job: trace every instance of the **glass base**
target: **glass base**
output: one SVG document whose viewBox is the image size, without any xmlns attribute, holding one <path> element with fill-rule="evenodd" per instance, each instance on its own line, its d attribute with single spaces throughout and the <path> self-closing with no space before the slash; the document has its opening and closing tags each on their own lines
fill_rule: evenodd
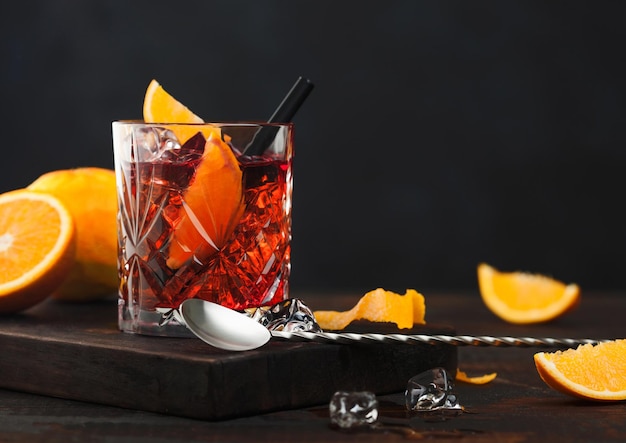
<svg viewBox="0 0 626 443">
<path fill-rule="evenodd" d="M 120 299 L 118 307 L 119 312 L 118 319 L 118 325 L 121 332 L 154 336 L 170 337 L 195 338 L 195 335 L 183 324 L 175 317 L 173 312 L 163 313 L 142 310 L 135 307 L 135 312 L 131 312 Z"/>
</svg>

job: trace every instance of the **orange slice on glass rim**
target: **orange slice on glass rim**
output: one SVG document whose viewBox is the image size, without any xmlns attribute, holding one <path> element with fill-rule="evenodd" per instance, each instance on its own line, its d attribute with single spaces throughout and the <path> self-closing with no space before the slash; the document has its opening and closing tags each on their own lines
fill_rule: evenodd
<svg viewBox="0 0 626 443">
<path fill-rule="evenodd" d="M 30 307 L 45 299 L 61 285 L 70 272 L 74 264 L 75 242 L 75 231 L 72 216 L 62 203 L 55 196 L 24 190 L 19 190 L 0 194 L 0 313 L 8 313 L 20 311 Z"/>
<path fill-rule="evenodd" d="M 365 294 L 352 309 L 343 312 L 335 311 L 314 311 L 315 320 L 323 330 L 342 330 L 354 320 L 367 320 L 373 322 L 384 322 L 395 323 L 399 329 L 412 328 L 414 324 L 425 324 L 425 303 L 423 295 L 412 289 L 408 289 L 404 295 L 378 288 Z"/>
<path fill-rule="evenodd" d="M 575 308 L 578 304 L 580 299 L 580 288 L 575 284 L 567 284 L 547 276 L 522 272 L 501 272 L 484 263 L 478 266 L 478 279 L 481 296 L 486 306 L 496 315 L 507 322 L 519 324 L 527 324 L 545 322 L 552 320 Z"/>
<path fill-rule="evenodd" d="M 594 345 L 589 344 L 581 345 L 576 348 L 550 353 L 542 352 L 534 354 L 534 359 L 537 370 L 542 380 L 553 389 L 568 395 L 589 400 L 606 401 L 615 401 L 626 400 L 626 349 L 626 340 L 622 339 L 601 343 Z"/>
<path fill-rule="evenodd" d="M 165 123 L 198 124 L 204 123 L 204 120 L 191 111 L 188 107 L 183 104 L 166 91 L 159 82 L 153 79 L 150 83 L 145 94 L 143 106 L 143 115 L 145 123 Z M 206 139 L 212 134 L 216 134 L 218 137 L 222 135 L 219 128 L 213 128 L 209 126 L 198 126 L 198 128 L 191 126 L 163 125 L 175 133 L 180 144 L 183 144 L 198 132 L 202 132 Z"/>
</svg>

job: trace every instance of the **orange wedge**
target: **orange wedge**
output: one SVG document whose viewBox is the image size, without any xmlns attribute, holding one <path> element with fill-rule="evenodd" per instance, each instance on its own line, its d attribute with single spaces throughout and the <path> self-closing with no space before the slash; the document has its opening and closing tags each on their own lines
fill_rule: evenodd
<svg viewBox="0 0 626 443">
<path fill-rule="evenodd" d="M 194 114 L 189 108 L 176 99 L 165 90 L 154 78 L 150 83 L 145 94 L 143 106 L 143 115 L 145 123 L 169 123 L 200 124 L 204 123 L 203 119 Z M 206 139 L 210 134 L 216 132 L 219 136 L 222 132 L 217 128 L 212 127 L 208 125 L 200 125 L 196 128 L 187 126 L 165 125 L 175 133 L 181 145 L 183 144 L 198 132 L 202 132 Z"/>
<path fill-rule="evenodd" d="M 519 324 L 527 324 L 544 322 L 552 320 L 575 308 L 578 304 L 580 299 L 580 288 L 575 284 L 567 285 L 550 277 L 522 272 L 501 272 L 484 263 L 478 266 L 478 279 L 481 296 L 487 307 L 496 315 L 507 322 Z"/>
<path fill-rule="evenodd" d="M 236 158 L 228 145 L 220 139 L 211 135 L 207 141 L 204 154 L 193 182 L 184 195 L 184 206 L 185 216 L 175 228 L 170 246 L 167 264 L 171 269 L 177 269 L 193 256 L 202 261 L 219 251 L 226 243 L 237 225 L 244 211 L 242 181 L 242 174 Z"/>
<path fill-rule="evenodd" d="M 202 119 L 196 115 L 184 105 L 167 92 L 154 78 L 150 83 L 145 94 L 143 108 L 143 114 L 145 122 L 160 123 L 203 123 Z"/>
<path fill-rule="evenodd" d="M 182 144 L 200 131 L 204 135 L 206 142 L 202 159 L 197 169 L 193 181 L 184 194 L 183 199 L 184 216 L 175 228 L 170 245 L 167 266 L 176 270 L 192 257 L 204 261 L 218 251 L 225 245 L 238 223 L 244 211 L 242 173 L 235 155 L 228 144 L 229 138 L 222 139 L 221 129 L 208 125 L 188 126 L 165 125 L 175 133 Z M 164 90 L 156 80 L 152 80 L 146 92 L 143 109 L 145 122 L 157 123 L 203 123 L 202 119 Z"/>
<path fill-rule="evenodd" d="M 75 232 L 71 214 L 55 196 L 24 190 L 17 190 L 0 195 L 0 312 L 5 313 L 17 312 L 30 307 L 45 299 L 60 286 L 71 270 L 74 262 Z"/>
<path fill-rule="evenodd" d="M 626 349 L 626 340 L 622 339 L 593 345 L 589 344 L 581 345 L 577 348 L 551 353 L 540 352 L 534 355 L 535 365 L 540 376 L 545 383 L 552 388 L 568 395 L 589 400 L 606 401 L 615 401 L 626 400 Z"/>
<path fill-rule="evenodd" d="M 412 328 L 414 324 L 424 324 L 425 304 L 423 295 L 412 289 L 408 289 L 404 295 L 399 294 L 379 288 L 365 294 L 352 309 L 343 312 L 333 311 L 315 311 L 314 315 L 317 322 L 323 330 L 342 330 L 354 320 L 366 320 L 374 322 L 386 322 L 395 323 L 398 328 Z"/>
</svg>

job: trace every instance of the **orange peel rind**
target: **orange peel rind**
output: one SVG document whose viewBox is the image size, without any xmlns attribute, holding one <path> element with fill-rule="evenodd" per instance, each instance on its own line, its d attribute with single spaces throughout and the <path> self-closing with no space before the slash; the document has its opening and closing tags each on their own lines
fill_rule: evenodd
<svg viewBox="0 0 626 443">
<path fill-rule="evenodd" d="M 463 382 L 470 384 L 481 385 L 486 384 L 492 381 L 496 378 L 497 374 L 496 372 L 491 373 L 480 376 L 475 376 L 471 377 L 467 375 L 463 370 L 457 369 L 455 381 Z"/>
<path fill-rule="evenodd" d="M 395 323 L 399 329 L 412 328 L 414 324 L 425 324 L 425 301 L 423 295 L 412 289 L 408 289 L 404 295 L 378 288 L 365 294 L 352 309 L 345 311 L 315 311 L 314 315 L 317 322 L 323 330 L 342 330 L 354 320 L 366 320 L 374 322 L 384 322 Z"/>
</svg>

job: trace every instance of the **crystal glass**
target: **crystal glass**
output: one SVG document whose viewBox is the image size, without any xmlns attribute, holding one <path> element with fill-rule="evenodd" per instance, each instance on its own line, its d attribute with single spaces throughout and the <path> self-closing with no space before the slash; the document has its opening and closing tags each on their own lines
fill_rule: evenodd
<svg viewBox="0 0 626 443">
<path fill-rule="evenodd" d="M 293 124 L 222 123 L 200 124 L 151 124 L 135 121 L 119 121 L 112 124 L 114 153 L 119 207 L 118 216 L 119 328 L 126 332 L 166 336 L 191 336 L 181 321 L 176 310 L 187 298 L 201 298 L 238 310 L 277 303 L 287 298 L 290 261 L 293 136 Z"/>
</svg>

